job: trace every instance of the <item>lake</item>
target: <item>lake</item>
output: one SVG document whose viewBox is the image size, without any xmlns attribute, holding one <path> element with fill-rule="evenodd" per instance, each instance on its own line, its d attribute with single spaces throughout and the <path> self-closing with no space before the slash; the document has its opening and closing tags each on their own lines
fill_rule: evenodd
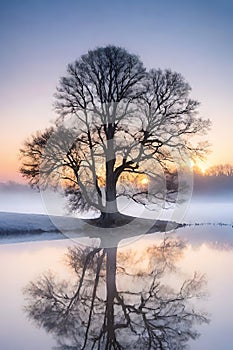
<svg viewBox="0 0 233 350">
<path fill-rule="evenodd" d="M 79 349 L 79 344 L 86 340 L 85 349 L 91 349 L 92 344 L 104 344 L 115 339 L 122 346 L 134 349 L 153 348 L 153 341 L 149 347 L 149 337 L 162 344 L 162 349 L 183 349 L 187 345 L 192 349 L 232 349 L 233 339 L 233 238 L 233 230 L 231 226 L 205 225 L 182 228 L 172 233 L 148 235 L 115 251 L 110 249 L 87 248 L 83 243 L 75 243 L 70 240 L 44 241 L 0 245 L 1 275 L 1 303 L 0 348 L 6 350 L 49 350 L 57 346 L 58 349 Z M 201 335 L 193 341 L 188 334 L 189 330 L 195 338 L 196 331 Z M 67 247 L 71 247 L 67 257 Z M 80 286 L 80 280 L 83 276 L 83 282 Z"/>
</svg>

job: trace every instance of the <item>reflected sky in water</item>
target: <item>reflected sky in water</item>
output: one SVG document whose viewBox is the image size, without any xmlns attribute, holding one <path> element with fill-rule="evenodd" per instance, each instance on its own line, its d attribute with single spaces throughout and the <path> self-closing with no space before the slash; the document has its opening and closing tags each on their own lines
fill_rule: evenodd
<svg viewBox="0 0 233 350">
<path fill-rule="evenodd" d="M 1 275 L 1 309 L 0 344 L 3 350 L 52 349 L 56 346 L 60 349 L 78 349 L 83 346 L 86 338 L 85 348 L 89 349 L 102 330 L 105 337 L 100 348 L 105 349 L 107 339 L 111 338 L 109 328 L 113 327 L 113 335 L 119 344 L 136 349 L 149 348 L 148 323 L 153 329 L 152 335 L 162 342 L 161 349 L 183 349 L 187 344 L 192 349 L 230 349 L 233 342 L 232 325 L 233 303 L 231 299 L 233 291 L 233 279 L 231 275 L 231 268 L 233 261 L 233 252 L 231 244 L 208 239 L 198 240 L 196 232 L 187 228 L 166 236 L 165 242 L 162 234 L 151 235 L 117 251 L 86 249 L 67 240 L 61 241 L 25 243 L 0 246 L 1 256 Z M 188 329 L 195 335 L 200 332 L 200 338 L 193 340 L 186 334 Z M 164 326 L 177 333 L 171 337 L 170 331 L 164 332 Z M 96 278 L 98 281 L 94 300 L 93 294 Z M 81 277 L 83 280 L 77 299 L 77 294 Z M 207 286 L 201 278 L 204 274 Z M 210 319 L 210 323 L 206 324 L 206 319 Z M 74 347 L 65 347 L 65 343 Z M 27 305 L 27 312 L 22 308 Z M 49 289 L 50 299 L 46 293 Z M 67 258 L 68 247 L 71 247 Z M 57 297 L 60 303 L 54 302 Z M 201 226 L 195 229 L 201 231 Z M 114 318 L 110 315 L 113 310 Z M 93 305 L 90 319 L 90 310 Z M 231 229 L 225 228 L 224 232 Z M 39 323 L 41 327 L 35 327 Z"/>
</svg>

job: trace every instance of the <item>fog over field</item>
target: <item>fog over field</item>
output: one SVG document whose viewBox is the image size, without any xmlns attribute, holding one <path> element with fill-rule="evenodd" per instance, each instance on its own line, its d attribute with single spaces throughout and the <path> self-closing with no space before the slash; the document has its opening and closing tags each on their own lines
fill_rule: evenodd
<svg viewBox="0 0 233 350">
<path fill-rule="evenodd" d="M 193 192 L 189 202 L 183 206 L 182 213 L 178 219 L 180 222 L 193 223 L 218 223 L 233 224 L 233 177 L 227 176 L 197 176 L 194 177 Z M 65 199 L 60 195 L 52 191 L 44 193 L 32 189 L 27 185 L 21 184 L 14 182 L 8 182 L 4 183 L 0 183 L 0 212 L 10 212 L 17 213 L 38 214 L 61 215 L 67 215 L 68 213 L 65 207 Z M 123 200 L 120 202 L 120 207 L 129 214 L 133 214 L 137 216 L 142 216 L 150 218 L 169 219 L 171 216 L 172 209 L 160 211 L 160 209 L 156 211 L 145 210 L 137 205 Z"/>
<path fill-rule="evenodd" d="M 24 185 L 14 182 L 8 182 L 4 183 L 0 183 L 0 211 L 8 212 L 27 213 L 36 213 L 45 214 L 45 210 L 42 203 L 41 198 L 40 192 L 37 192 L 31 189 L 28 185 Z"/>
</svg>

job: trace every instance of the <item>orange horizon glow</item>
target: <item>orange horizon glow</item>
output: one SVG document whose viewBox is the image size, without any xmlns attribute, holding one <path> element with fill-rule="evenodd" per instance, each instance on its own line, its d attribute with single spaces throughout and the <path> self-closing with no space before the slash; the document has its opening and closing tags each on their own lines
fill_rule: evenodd
<svg viewBox="0 0 233 350">
<path fill-rule="evenodd" d="M 191 161 L 191 170 L 196 173 L 201 173 L 202 175 L 206 175 L 205 174 L 207 170 L 210 166 L 207 165 L 206 162 L 205 162 L 201 160 L 196 160 L 198 161 Z"/>
<path fill-rule="evenodd" d="M 17 156 L 13 157 L 13 156 L 6 157 L 0 159 L 0 182 L 7 182 L 12 181 L 23 184 L 27 183 L 27 180 L 23 178 L 19 171 L 20 163 Z M 208 169 L 213 166 L 223 164 L 223 162 L 209 164 L 208 162 L 202 161 L 194 161 L 196 162 L 191 161 L 190 169 L 195 173 L 199 173 L 205 175 Z M 144 186 L 149 184 L 149 180 L 147 176 L 142 174 L 135 174 L 135 175 L 125 173 L 122 179 L 127 181 L 134 182 L 138 185 Z M 105 176 L 100 175 L 98 178 L 101 186 L 105 186 Z"/>
</svg>

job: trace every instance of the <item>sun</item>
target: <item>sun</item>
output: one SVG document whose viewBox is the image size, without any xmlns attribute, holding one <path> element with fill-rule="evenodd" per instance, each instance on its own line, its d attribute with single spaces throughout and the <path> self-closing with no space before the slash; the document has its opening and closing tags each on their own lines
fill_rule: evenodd
<svg viewBox="0 0 233 350">
<path fill-rule="evenodd" d="M 203 175 L 205 175 L 207 168 L 206 166 L 203 166 L 200 168 Z"/>
<path fill-rule="evenodd" d="M 192 161 L 191 165 L 191 169 L 195 172 L 200 174 L 205 175 L 206 171 L 208 167 L 206 163 L 200 160 L 201 161 Z"/>
<path fill-rule="evenodd" d="M 142 185 L 147 185 L 149 183 L 149 179 L 147 177 L 143 177 L 140 182 L 141 182 Z"/>
</svg>

